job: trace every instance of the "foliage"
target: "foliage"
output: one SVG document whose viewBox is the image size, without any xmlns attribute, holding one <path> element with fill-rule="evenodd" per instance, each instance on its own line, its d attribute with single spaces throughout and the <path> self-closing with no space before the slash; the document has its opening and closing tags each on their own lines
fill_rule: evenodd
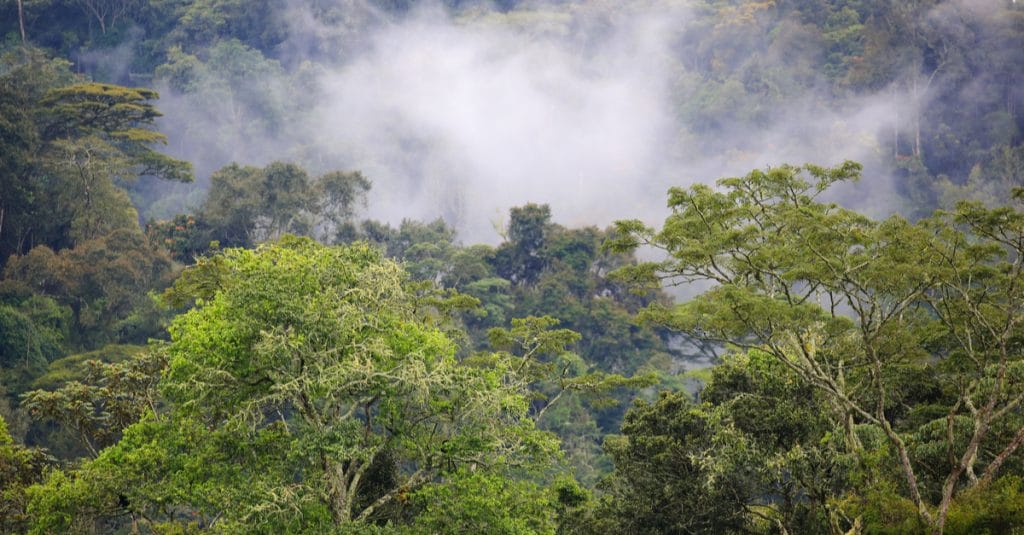
<svg viewBox="0 0 1024 535">
<path fill-rule="evenodd" d="M 907 497 L 930 529 L 941 531 L 951 503 L 961 490 L 989 483 L 1024 439 L 1024 428 L 1015 411 L 1024 395 L 1014 343 L 1022 316 L 1019 312 L 1024 213 L 1013 207 L 988 209 L 977 203 L 962 203 L 954 213 L 942 213 L 913 225 L 897 216 L 876 222 L 851 211 L 814 199 L 835 182 L 858 177 L 859 165 L 848 162 L 835 168 L 785 166 L 720 181 L 721 191 L 702 185 L 669 191 L 672 211 L 661 230 L 649 229 L 636 220 L 617 223 L 621 236 L 610 247 L 626 251 L 645 243 L 666 251 L 667 260 L 623 268 L 618 276 L 651 288 L 661 280 L 713 282 L 714 286 L 696 298 L 673 309 L 656 305 L 645 311 L 646 320 L 701 337 L 764 352 L 823 395 L 849 449 L 857 454 L 865 451 L 857 427 L 866 426 L 885 438 L 890 450 L 887 462 L 896 469 Z"/>
<path fill-rule="evenodd" d="M 31 485 L 41 481 L 44 469 L 51 460 L 41 450 L 26 448 L 15 443 L 10 435 L 4 418 L 0 415 L 0 531 L 7 533 L 24 532 L 30 519 L 27 510 L 28 497 L 25 490 Z"/>
<path fill-rule="evenodd" d="M 742 532 L 747 524 L 743 503 L 752 498 L 750 487 L 734 473 L 716 474 L 714 468 L 704 465 L 703 460 L 719 454 L 710 416 L 691 403 L 685 393 L 663 393 L 654 404 L 640 401 L 628 412 L 622 426 L 622 437 L 608 437 L 604 445 L 615 462 L 615 474 L 600 486 L 603 493 L 597 507 L 597 514 L 582 531 L 589 532 L 668 533 L 673 532 L 710 532 L 723 533 Z"/>
<path fill-rule="evenodd" d="M 54 421 L 68 434 L 76 439 L 87 455 L 97 457 L 101 449 L 118 441 L 121 431 L 140 419 L 145 413 L 155 411 L 157 406 L 156 385 L 166 364 L 165 358 L 158 352 L 137 353 L 120 362 L 108 363 L 97 360 L 88 360 L 83 363 L 84 371 L 79 379 L 65 382 L 53 390 L 34 390 L 23 394 L 22 406 L 33 419 L 40 421 Z"/>
<path fill-rule="evenodd" d="M 156 337 L 163 327 L 157 318 L 144 321 L 136 315 L 153 304 L 146 292 L 164 287 L 173 273 L 170 259 L 151 246 L 137 229 L 122 229 L 99 238 L 88 240 L 73 248 L 56 252 L 44 246 L 36 247 L 23 256 L 11 257 L 4 272 L 5 279 L 26 285 L 39 294 L 70 308 L 75 319 L 71 342 L 79 346 L 92 346 L 119 340 L 133 341 L 151 336 Z"/>
<path fill-rule="evenodd" d="M 251 246 L 262 241 L 275 239 L 287 233 L 311 236 L 330 236 L 353 215 L 356 206 L 370 189 L 370 182 L 358 172 L 329 172 L 312 181 L 304 169 L 294 164 L 275 162 L 261 169 L 234 164 L 224 167 L 211 177 L 211 188 L 209 196 L 200 209 L 197 232 L 206 229 L 207 242 L 215 240 L 223 246 Z M 189 238 L 196 245 L 195 238 Z"/>
<path fill-rule="evenodd" d="M 854 466 L 831 437 L 834 429 L 825 400 L 767 354 L 752 352 L 730 356 L 714 368 L 696 403 L 684 393 L 663 393 L 655 403 L 637 402 L 626 415 L 621 436 L 608 436 L 604 442 L 615 463 L 615 471 L 599 485 L 598 502 L 580 524 L 579 532 L 635 532 L 844 533 L 849 529 L 844 510 L 831 502 L 838 492 L 848 487 L 848 476 Z"/>
<path fill-rule="evenodd" d="M 429 486 L 411 495 L 409 499 L 422 510 L 411 527 L 412 532 L 429 533 L 545 534 L 554 534 L 556 509 L 551 496 L 536 484 L 499 475 L 459 471 L 442 483 Z"/>
<path fill-rule="evenodd" d="M 190 511 L 230 532 L 255 524 L 287 531 L 395 520 L 405 496 L 444 474 L 467 467 L 490 470 L 506 466 L 543 467 L 557 446 L 549 436 L 534 430 L 522 392 L 503 386 L 495 369 L 461 366 L 454 358 L 455 349 L 415 294 L 409 291 L 400 268 L 366 245 L 330 248 L 290 236 L 254 250 L 230 249 L 218 254 L 219 262 L 200 264 L 187 272 L 215 269 L 214 286 L 197 299 L 197 307 L 175 319 L 166 353 L 170 362 L 159 387 L 171 406 L 126 429 L 122 440 L 86 465 L 71 484 L 54 478 L 51 489 L 39 495 L 41 526 L 60 518 L 100 518 L 123 514 L 150 522 L 180 522 L 174 510 Z M 93 491 L 64 503 L 47 503 L 47 495 L 71 492 L 81 484 Z"/>
</svg>

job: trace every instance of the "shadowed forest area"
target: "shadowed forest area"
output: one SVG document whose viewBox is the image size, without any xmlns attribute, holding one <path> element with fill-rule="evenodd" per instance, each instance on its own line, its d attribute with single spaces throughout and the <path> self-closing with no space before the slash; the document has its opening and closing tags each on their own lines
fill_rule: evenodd
<svg viewBox="0 0 1024 535">
<path fill-rule="evenodd" d="M 1008 0 L 666 0 L 616 1 L 208 0 L 4 0 L 0 7 L 0 533 L 787 533 L 1013 533 L 1024 528 L 1024 3 Z"/>
</svg>

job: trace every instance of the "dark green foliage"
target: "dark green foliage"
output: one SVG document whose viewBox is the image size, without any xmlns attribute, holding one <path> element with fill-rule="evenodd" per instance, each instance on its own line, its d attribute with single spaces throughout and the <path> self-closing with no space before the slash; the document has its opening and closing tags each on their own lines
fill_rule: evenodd
<svg viewBox="0 0 1024 535">
<path fill-rule="evenodd" d="M 23 391 L 30 381 L 45 370 L 47 363 L 58 356 L 62 352 L 61 340 L 53 336 L 53 333 L 40 328 L 28 316 L 11 306 L 0 304 L 0 372 L 3 386 L 10 392 L 17 393 Z"/>
<path fill-rule="evenodd" d="M 261 168 L 231 164 L 212 175 L 209 196 L 195 217 L 183 216 L 185 224 L 167 231 L 163 242 L 169 249 L 178 246 L 181 239 L 186 250 L 192 250 L 193 255 L 211 242 L 216 242 L 223 247 L 250 247 L 262 241 L 275 239 L 286 233 L 330 239 L 350 219 L 370 188 L 370 182 L 358 172 L 330 172 L 312 180 L 305 170 L 295 164 L 275 162 Z M 157 228 L 168 224 L 159 222 Z"/>
<path fill-rule="evenodd" d="M 211 231 L 205 223 L 192 215 L 177 215 L 172 220 L 151 221 L 145 226 L 146 236 L 149 241 L 166 250 L 174 260 L 183 263 L 190 263 L 210 248 Z"/>
<path fill-rule="evenodd" d="M 988 535 L 1019 532 L 1024 522 L 1024 485 L 1019 475 L 1001 477 L 987 488 L 975 489 L 967 493 L 952 508 L 946 528 L 946 533 L 953 535 L 965 535 L 969 534 Z"/>
<path fill-rule="evenodd" d="M 157 337 L 163 327 L 160 323 L 159 311 L 152 311 L 155 315 L 148 318 L 138 317 L 153 303 L 146 292 L 161 289 L 168 284 L 172 273 L 170 260 L 150 245 L 138 230 L 120 230 L 102 238 L 89 240 L 72 249 L 66 249 L 57 253 L 45 247 L 37 247 L 25 255 L 10 259 L 3 275 L 7 280 L 21 283 L 71 309 L 75 321 L 70 343 L 79 347 L 89 347 L 118 340 L 144 341 L 148 336 Z"/>
<path fill-rule="evenodd" d="M 622 436 L 606 438 L 605 447 L 615 462 L 616 472 L 601 487 L 603 493 L 591 531 L 595 533 L 610 532 L 647 534 L 664 533 L 742 533 L 749 522 L 743 505 L 754 497 L 750 486 L 735 474 L 715 474 L 699 462 L 702 457 L 717 455 L 712 421 L 690 401 L 686 393 L 663 393 L 655 403 L 638 402 L 627 414 L 622 426 Z"/>
<path fill-rule="evenodd" d="M 828 403 L 768 355 L 753 353 L 728 357 L 723 364 L 714 368 L 696 403 L 683 393 L 663 393 L 655 403 L 638 402 L 626 415 L 620 436 L 609 436 L 604 443 L 615 463 L 615 472 L 599 485 L 598 500 L 579 532 L 692 533 L 806 533 L 845 532 L 832 499 L 847 485 L 846 476 L 852 467 L 849 458 L 836 448 L 830 436 L 833 426 Z"/>
<path fill-rule="evenodd" d="M 499 275 L 518 285 L 527 285 L 536 282 L 547 265 L 546 249 L 546 239 L 551 227 L 551 209 L 546 205 L 527 204 L 510 210 L 510 220 L 507 233 L 507 242 L 495 252 L 495 269 Z"/>
<path fill-rule="evenodd" d="M 122 430 L 139 420 L 143 414 L 155 410 L 157 402 L 155 388 L 167 361 L 159 352 L 142 352 L 140 348 L 108 347 L 101 351 L 57 362 L 51 372 L 41 378 L 42 385 L 53 383 L 54 390 L 33 390 L 22 395 L 22 407 L 35 421 L 56 423 L 67 436 L 78 443 L 78 448 L 65 453 L 65 457 L 97 456 L 100 450 L 115 443 L 120 439 Z M 88 356 L 105 358 L 103 360 L 81 360 Z"/>
</svg>

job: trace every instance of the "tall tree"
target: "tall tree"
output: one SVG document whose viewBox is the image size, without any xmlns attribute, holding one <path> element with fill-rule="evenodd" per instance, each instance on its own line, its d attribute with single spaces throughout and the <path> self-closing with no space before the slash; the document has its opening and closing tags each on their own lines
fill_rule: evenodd
<svg viewBox="0 0 1024 535">
<path fill-rule="evenodd" d="M 912 224 L 897 216 L 878 222 L 815 198 L 835 182 L 858 178 L 860 166 L 850 162 L 834 168 L 783 166 L 719 181 L 720 191 L 705 185 L 671 189 L 669 203 L 673 211 L 660 231 L 633 220 L 617 223 L 621 236 L 611 247 L 628 251 L 644 243 L 665 250 L 667 259 L 622 269 L 620 276 L 639 283 L 711 281 L 715 287 L 675 309 L 656 305 L 644 314 L 651 321 L 704 338 L 766 352 L 827 398 L 852 450 L 863 452 L 861 429 L 870 428 L 886 438 L 907 497 L 928 529 L 940 534 L 953 499 L 966 488 L 988 485 L 1024 440 L 1024 424 L 1016 410 L 1024 399 L 1024 379 L 1016 371 L 1023 365 L 1016 347 L 1024 314 L 1024 213 L 1017 207 L 987 209 L 978 204 L 963 203 L 958 210 Z M 928 417 L 908 414 L 903 403 L 914 383 L 905 379 L 919 372 L 937 373 L 945 393 L 935 401 L 941 408 Z M 912 446 L 923 434 L 947 456 L 937 467 Z M 940 470 L 941 476 L 924 481 L 922 474 Z M 927 429 L 946 430 L 929 436 Z"/>
<path fill-rule="evenodd" d="M 503 387 L 496 368 L 462 366 L 454 357 L 455 346 L 441 330 L 428 302 L 406 288 L 404 271 L 367 244 L 329 248 L 291 237 L 251 250 L 231 249 L 199 263 L 184 275 L 176 291 L 197 298 L 197 307 L 175 319 L 166 351 L 170 362 L 160 386 L 172 410 L 151 416 L 124 431 L 124 440 L 102 452 L 72 482 L 55 475 L 40 494 L 39 529 L 68 530 L 67 515 L 87 520 L 90 511 L 159 523 L 176 522 L 175 511 L 186 510 L 230 530 L 257 523 L 273 530 L 322 530 L 397 519 L 389 511 L 403 506 L 409 493 L 459 469 L 491 471 L 543 461 L 558 447 L 556 439 L 534 430 L 525 392 Z M 48 496 L 79 496 L 64 502 L 45 503 Z"/>
</svg>

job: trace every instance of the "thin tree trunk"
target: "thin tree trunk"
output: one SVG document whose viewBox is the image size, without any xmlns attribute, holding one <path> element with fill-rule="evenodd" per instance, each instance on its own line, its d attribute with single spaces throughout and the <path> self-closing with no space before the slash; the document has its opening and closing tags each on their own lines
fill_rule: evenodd
<svg viewBox="0 0 1024 535">
<path fill-rule="evenodd" d="M 19 22 L 19 26 L 21 39 L 23 44 L 26 43 L 26 34 L 25 30 L 24 19 L 23 0 L 17 0 L 17 7 Z"/>
<path fill-rule="evenodd" d="M 1017 433 L 1009 445 L 993 459 L 986 468 L 978 484 L 981 486 L 987 486 L 994 479 L 995 475 L 1007 458 L 1015 452 L 1024 441 L 1024 426 Z"/>
<path fill-rule="evenodd" d="M 892 129 L 893 139 L 893 157 L 895 161 L 899 156 L 899 106 L 894 106 L 893 120 L 892 123 L 893 131 Z M 896 90 L 894 86 L 893 91 L 893 100 L 895 103 Z"/>
</svg>

